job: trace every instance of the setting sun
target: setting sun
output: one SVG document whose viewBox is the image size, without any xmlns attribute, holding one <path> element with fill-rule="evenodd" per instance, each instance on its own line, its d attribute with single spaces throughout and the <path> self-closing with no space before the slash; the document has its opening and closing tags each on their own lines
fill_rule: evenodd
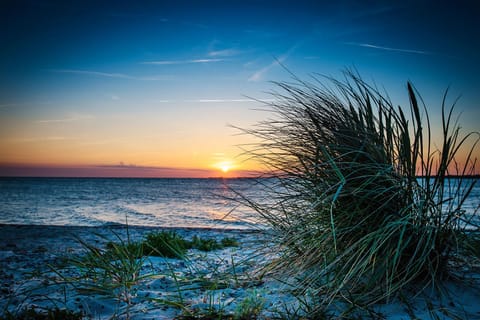
<svg viewBox="0 0 480 320">
<path fill-rule="evenodd" d="M 223 173 L 227 173 L 231 171 L 234 166 L 232 162 L 227 160 L 223 161 L 222 161 L 215 164 L 214 167 L 223 172 Z"/>
</svg>

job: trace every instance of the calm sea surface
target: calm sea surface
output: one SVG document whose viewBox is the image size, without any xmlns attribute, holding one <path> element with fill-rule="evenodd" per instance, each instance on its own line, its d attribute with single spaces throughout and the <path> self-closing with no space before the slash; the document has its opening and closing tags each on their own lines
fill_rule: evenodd
<svg viewBox="0 0 480 320">
<path fill-rule="evenodd" d="M 124 224 L 127 217 L 129 225 L 180 227 L 252 228 L 252 211 L 244 207 L 237 207 L 238 203 L 226 199 L 234 195 L 231 189 L 254 196 L 260 190 L 255 190 L 251 179 L 154 179 L 52 178 L 0 178 L 0 223 L 11 224 L 27 224 L 93 226 L 109 224 Z"/>
<path fill-rule="evenodd" d="M 124 224 L 127 218 L 129 225 L 177 227 L 251 228 L 256 224 L 252 210 L 238 205 L 235 201 L 227 200 L 234 196 L 233 189 L 257 201 L 266 195 L 251 179 L 155 179 L 51 178 L 0 178 L 0 223 L 11 224 L 95 226 L 113 224 Z M 464 207 L 469 212 L 474 212 L 480 203 L 480 183 L 477 183 Z"/>
</svg>

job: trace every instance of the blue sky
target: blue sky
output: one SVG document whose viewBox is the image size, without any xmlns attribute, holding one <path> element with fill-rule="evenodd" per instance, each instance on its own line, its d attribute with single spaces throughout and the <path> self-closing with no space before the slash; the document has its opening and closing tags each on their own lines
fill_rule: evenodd
<svg viewBox="0 0 480 320">
<path fill-rule="evenodd" d="M 0 63 L 0 163 L 4 167 L 21 166 L 77 167 L 102 169 L 108 166 L 132 170 L 142 168 L 168 168 L 168 174 L 187 175 L 200 168 L 207 177 L 226 166 L 239 172 L 250 168 L 234 159 L 239 150 L 234 145 L 245 142 L 228 124 L 246 127 L 264 119 L 266 115 L 255 110 L 260 104 L 250 98 L 268 99 L 266 92 L 274 88 L 269 81 L 290 81 L 290 76 L 277 62 L 282 63 L 302 79 L 316 73 L 338 77 L 346 67 L 355 67 L 365 79 L 385 88 L 395 104 L 406 104 L 406 81 L 411 80 L 425 99 L 435 123 L 443 93 L 450 85 L 450 102 L 461 95 L 458 105 L 465 131 L 480 130 L 480 76 L 480 27 L 474 2 L 439 3 L 435 1 L 99 1 L 4 1 L 0 6 L 0 37 L 2 44 Z"/>
</svg>

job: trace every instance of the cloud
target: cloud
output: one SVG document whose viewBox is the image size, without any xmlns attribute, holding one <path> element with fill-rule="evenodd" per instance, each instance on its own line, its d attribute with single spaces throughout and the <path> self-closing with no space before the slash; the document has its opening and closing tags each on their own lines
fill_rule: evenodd
<svg viewBox="0 0 480 320">
<path fill-rule="evenodd" d="M 84 70 L 64 69 L 54 69 L 56 70 L 51 70 L 52 72 L 61 73 L 67 73 L 76 74 L 87 75 L 98 76 L 116 78 L 122 78 L 129 79 L 132 77 L 130 76 L 125 74 L 117 73 L 108 73 L 96 71 Z"/>
<path fill-rule="evenodd" d="M 248 81 L 251 81 L 256 82 L 262 80 L 262 79 L 267 72 L 274 67 L 284 62 L 288 57 L 287 55 L 284 55 L 279 58 L 274 60 L 273 62 L 266 66 L 258 70 L 248 78 Z"/>
<path fill-rule="evenodd" d="M 117 164 L 106 164 L 94 165 L 93 167 L 107 168 L 120 169 L 132 169 L 130 168 L 139 169 L 144 169 L 142 170 L 151 169 L 157 169 L 160 167 L 148 166 L 139 166 L 135 164 L 126 164 L 122 161 L 121 161 Z"/>
<path fill-rule="evenodd" d="M 56 119 L 48 119 L 38 120 L 34 122 L 40 124 L 60 123 L 64 123 L 73 122 L 77 121 L 84 120 L 94 119 L 94 117 L 90 115 L 83 115 L 75 114 L 70 117 L 66 118 Z"/>
<path fill-rule="evenodd" d="M 155 102 L 162 103 L 227 103 L 248 102 L 271 102 L 276 100 L 274 99 L 255 99 L 246 98 L 242 99 L 194 99 L 174 100 L 165 99 L 159 100 L 155 100 Z"/>
<path fill-rule="evenodd" d="M 15 104 L 11 103 L 12 104 L 0 104 L 0 108 L 8 108 L 13 107 L 20 106 L 19 104 Z"/>
<path fill-rule="evenodd" d="M 189 102 L 208 103 L 214 103 L 233 102 L 253 102 L 256 100 L 250 99 L 193 99 L 189 100 L 185 100 L 182 102 Z"/>
<path fill-rule="evenodd" d="M 213 57 L 227 57 L 234 56 L 240 54 L 240 51 L 232 48 L 228 49 L 218 50 L 213 50 L 208 53 L 208 56 Z"/>
<path fill-rule="evenodd" d="M 278 61 L 276 60 L 269 65 L 257 71 L 248 78 L 248 81 L 255 81 L 253 82 L 259 81 L 263 78 L 264 74 L 268 72 L 271 68 L 277 65 L 278 65 Z"/>
<path fill-rule="evenodd" d="M 346 42 L 343 44 L 349 45 L 362 47 L 380 50 L 396 52 L 426 55 L 431 55 L 432 53 L 427 51 L 417 50 L 407 49 L 395 48 L 380 46 L 366 43 Z"/>
<path fill-rule="evenodd" d="M 133 164 L 128 164 L 121 161 L 117 164 L 101 164 L 89 166 L 91 168 L 113 169 L 116 170 L 126 170 L 149 171 L 157 171 L 160 173 L 164 172 L 165 173 L 183 172 L 187 172 L 191 173 L 195 172 L 200 173 L 209 173 L 213 170 L 206 169 L 196 168 L 170 167 L 160 166 L 148 166 Z"/>
<path fill-rule="evenodd" d="M 212 156 L 215 157 L 224 157 L 225 155 L 225 153 L 221 152 L 215 152 L 217 153 L 213 153 Z"/>
<path fill-rule="evenodd" d="M 50 105 L 53 103 L 49 102 L 35 102 L 29 103 L 26 102 L 22 103 L 10 103 L 0 104 L 0 108 L 9 108 L 24 107 L 28 107 L 34 105 L 42 105 L 42 106 L 46 105 Z"/>
<path fill-rule="evenodd" d="M 0 176 L 17 176 L 40 177 L 132 177 L 151 178 L 155 177 L 172 178 L 189 178 L 193 177 L 204 178 L 218 176 L 218 172 L 214 170 L 190 168 L 163 167 L 147 166 L 139 166 L 131 164 L 125 164 L 121 163 L 116 165 L 88 165 L 84 166 L 80 165 L 75 166 L 47 165 L 11 164 L 0 164 Z"/>
<path fill-rule="evenodd" d="M 277 99 L 268 98 L 262 99 L 260 98 L 256 99 L 252 99 L 246 98 L 244 99 L 182 99 L 184 100 L 168 99 L 154 100 L 154 102 L 161 103 L 232 103 L 253 102 L 258 102 L 262 103 L 275 102 L 279 100 Z"/>
<path fill-rule="evenodd" d="M 8 140 L 15 143 L 26 143 L 47 142 L 60 141 L 69 140 L 71 139 L 61 136 L 47 136 L 43 137 L 33 137 L 13 138 Z"/>
<path fill-rule="evenodd" d="M 274 61 L 268 65 L 258 70 L 248 78 L 248 81 L 252 81 L 254 82 L 262 80 L 262 79 L 267 72 L 274 67 L 281 64 L 288 59 L 288 58 L 300 45 L 303 41 L 298 43 L 293 46 L 285 53 L 278 58 L 279 59 L 274 59 Z"/>
<path fill-rule="evenodd" d="M 158 65 L 168 65 L 189 64 L 208 63 L 228 61 L 226 59 L 216 58 L 209 58 L 205 59 L 201 59 L 181 60 L 165 60 L 151 61 L 143 62 L 143 64 Z"/>
<path fill-rule="evenodd" d="M 146 76 L 148 77 L 140 76 L 133 76 L 121 73 L 109 73 L 97 71 L 87 70 L 65 69 L 55 69 L 49 71 L 59 73 L 65 73 L 82 75 L 93 76 L 126 79 L 134 80 L 151 81 L 165 80 L 169 78 L 166 76 Z"/>
</svg>

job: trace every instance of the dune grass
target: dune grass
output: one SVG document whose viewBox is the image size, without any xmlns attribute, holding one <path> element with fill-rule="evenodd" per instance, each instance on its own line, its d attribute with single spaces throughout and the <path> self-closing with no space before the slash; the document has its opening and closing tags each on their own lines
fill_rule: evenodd
<svg viewBox="0 0 480 320">
<path fill-rule="evenodd" d="M 188 249 L 195 249 L 206 252 L 232 247 L 238 246 L 236 239 L 227 237 L 223 238 L 220 242 L 213 238 L 209 239 L 204 238 L 194 235 L 191 240 L 184 239 L 184 238 L 175 232 L 165 231 L 147 234 L 146 238 L 141 244 L 143 248 L 143 255 L 158 256 L 170 258 L 184 258 Z"/>
<path fill-rule="evenodd" d="M 169 298 L 156 299 L 152 298 L 147 300 L 166 306 L 172 306 L 183 310 L 186 314 L 185 319 L 191 317 L 197 319 L 210 319 L 211 314 L 216 314 L 219 302 L 223 300 L 217 297 L 206 305 L 211 309 L 190 310 L 182 296 L 190 290 L 202 289 L 214 297 L 215 291 L 230 286 L 230 279 L 233 284 L 236 274 L 234 269 L 231 280 L 229 274 L 216 270 L 214 264 L 210 269 L 215 276 L 209 279 L 204 275 L 179 277 L 170 263 L 171 259 L 183 260 L 186 265 L 191 264 L 187 256 L 188 249 L 194 249 L 205 252 L 238 246 L 238 242 L 235 238 L 225 237 L 218 241 L 214 238 L 205 238 L 194 235 L 190 241 L 175 231 L 164 231 L 148 233 L 143 240 L 132 241 L 127 224 L 125 239 L 112 230 L 115 241 L 108 241 L 107 237 L 96 233 L 96 236 L 105 241 L 105 248 L 100 248 L 79 238 L 77 239 L 84 250 L 84 254 L 71 256 L 66 263 L 66 267 L 72 267 L 77 271 L 75 276 L 67 277 L 58 269 L 52 269 L 62 279 L 62 283 L 70 284 L 80 293 L 114 299 L 117 303 L 115 313 L 111 318 L 122 318 L 129 319 L 139 311 L 133 309 L 138 303 L 137 290 L 145 281 L 157 277 L 164 277 L 171 278 L 176 284 L 176 293 L 173 299 Z M 145 266 L 149 265 L 149 257 L 164 257 L 169 269 L 163 274 L 145 272 Z M 191 273 L 195 275 L 196 271 L 192 268 Z M 229 315 L 225 319 L 230 319 L 234 315 Z M 235 266 L 232 257 L 231 264 Z"/>
<path fill-rule="evenodd" d="M 144 254 L 146 255 L 167 257 L 168 258 L 183 258 L 187 252 L 187 250 L 191 247 L 190 242 L 186 240 L 181 236 L 175 232 L 163 231 L 148 234 L 143 242 Z"/>
<path fill-rule="evenodd" d="M 356 306 L 367 306 L 387 300 L 412 284 L 435 285 L 450 275 L 449 268 L 458 254 L 468 255 L 476 250 L 465 250 L 468 246 L 469 233 L 479 229 L 471 212 L 466 212 L 462 207 L 477 180 L 464 177 L 475 173 L 474 152 L 479 140 L 478 132 L 461 135 L 458 119 L 454 118 L 454 104 L 448 109 L 445 94 L 441 108 L 441 136 L 438 148 L 433 136 L 429 115 L 434 109 L 427 109 L 411 82 L 406 84 L 410 107 L 396 107 L 387 96 L 361 79 L 356 72 L 346 71 L 344 81 L 327 78 L 314 77 L 312 82 L 306 82 L 294 77 L 294 83 L 274 82 L 279 91 L 273 93 L 274 99 L 266 106 L 272 117 L 243 132 L 257 138 L 259 143 L 247 146 L 245 155 L 264 164 L 273 183 L 265 184 L 269 201 L 263 204 L 244 197 L 240 200 L 258 213 L 263 220 L 275 230 L 281 256 L 271 268 L 278 272 L 300 292 L 312 298 L 308 313 L 313 314 L 335 303 L 345 303 Z M 465 154 L 465 161 L 456 161 L 460 153 Z"/>
<path fill-rule="evenodd" d="M 84 319 L 84 314 L 81 312 L 75 312 L 70 310 L 57 308 L 46 310 L 43 312 L 38 310 L 33 306 L 23 309 L 17 314 L 13 314 L 8 312 L 1 317 L 1 319 L 8 320 L 55 320 L 59 319 L 66 320 L 80 320 Z"/>
<path fill-rule="evenodd" d="M 76 277 L 70 278 L 63 278 L 64 281 L 74 286 L 78 292 L 93 295 L 98 295 L 106 297 L 111 297 L 117 301 L 117 309 L 115 315 L 111 318 L 115 318 L 121 315 L 127 319 L 131 318 L 131 309 L 134 304 L 135 290 L 141 283 L 152 276 L 151 274 L 142 274 L 142 268 L 146 260 L 143 254 L 143 246 L 131 240 L 127 227 L 127 239 L 125 240 L 115 232 L 114 234 L 118 242 L 107 242 L 107 250 L 101 250 L 95 246 L 81 239 L 78 240 L 85 250 L 85 254 L 81 256 L 73 256 L 69 260 L 70 265 L 78 269 L 80 274 Z"/>
</svg>

